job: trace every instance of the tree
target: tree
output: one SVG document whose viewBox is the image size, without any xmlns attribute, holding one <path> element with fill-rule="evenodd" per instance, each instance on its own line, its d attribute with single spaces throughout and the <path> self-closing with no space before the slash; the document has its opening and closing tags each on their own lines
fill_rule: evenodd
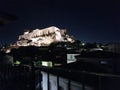
<svg viewBox="0 0 120 90">
<path fill-rule="evenodd" d="M 88 51 L 93 48 L 97 48 L 97 44 L 95 43 L 87 43 L 84 45 L 84 49 L 86 49 Z"/>
</svg>

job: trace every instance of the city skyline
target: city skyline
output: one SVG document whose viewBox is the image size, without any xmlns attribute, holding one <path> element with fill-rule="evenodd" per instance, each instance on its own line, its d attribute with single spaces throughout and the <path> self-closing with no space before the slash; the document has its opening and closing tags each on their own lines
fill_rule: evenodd
<svg viewBox="0 0 120 90">
<path fill-rule="evenodd" d="M 17 0 L 1 0 L 0 3 L 0 11 L 3 11 L 14 15 L 18 17 L 18 20 L 15 21 L 5 25 L 2 27 L 0 27 L 0 32 L 1 30 L 0 37 L 0 45 L 2 45 L 6 43 L 8 43 L 8 44 L 16 41 L 17 40 L 19 35 L 23 33 L 25 29 L 28 29 L 33 30 L 39 28 L 37 29 L 41 29 L 46 28 L 51 26 L 55 26 L 62 29 L 67 29 L 68 33 L 69 33 L 74 36 L 76 40 L 79 40 L 83 42 L 94 42 L 101 43 L 116 42 L 120 42 L 119 37 L 120 37 L 119 23 L 119 9 L 118 4 L 112 1 L 108 0 L 102 1 L 102 0 L 98 2 L 96 1 L 88 1 L 70 0 L 72 1 L 64 0 L 31 0 L 27 1 L 21 0 L 15 1 Z"/>
</svg>

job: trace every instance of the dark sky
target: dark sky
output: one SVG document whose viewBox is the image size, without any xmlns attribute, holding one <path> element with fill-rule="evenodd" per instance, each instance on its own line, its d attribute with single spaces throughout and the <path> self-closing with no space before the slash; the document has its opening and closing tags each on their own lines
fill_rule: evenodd
<svg viewBox="0 0 120 90">
<path fill-rule="evenodd" d="M 24 29 L 30 29 L 30 30 L 38 28 L 41 29 L 51 26 L 55 26 L 59 28 L 63 28 L 67 29 L 67 31 L 77 39 L 83 42 L 96 42 L 101 43 L 116 42 L 120 42 L 120 26 L 119 28 L 120 20 L 120 11 L 119 2 L 115 2 L 115 0 L 89 0 L 0 0 L 0 11 L 3 11 L 16 16 L 19 18 L 17 20 L 6 25 L 2 27 L 0 27 L 0 44 L 15 42 L 18 38 L 18 35 L 23 34 Z"/>
</svg>

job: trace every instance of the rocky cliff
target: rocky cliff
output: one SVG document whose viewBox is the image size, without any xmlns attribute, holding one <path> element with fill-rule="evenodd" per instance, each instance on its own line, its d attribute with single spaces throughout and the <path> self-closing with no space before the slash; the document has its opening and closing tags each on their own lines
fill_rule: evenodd
<svg viewBox="0 0 120 90">
<path fill-rule="evenodd" d="M 17 43 L 16 41 L 17 46 L 31 46 L 29 45 L 38 46 L 49 46 L 51 43 L 56 42 L 74 42 L 74 41 L 73 37 L 68 34 L 66 30 L 57 28 L 58 27 L 53 26 L 51 27 L 50 27 L 43 29 L 37 29 L 30 31 L 32 32 L 28 31 L 24 32 L 24 34 L 19 36 Z"/>
</svg>

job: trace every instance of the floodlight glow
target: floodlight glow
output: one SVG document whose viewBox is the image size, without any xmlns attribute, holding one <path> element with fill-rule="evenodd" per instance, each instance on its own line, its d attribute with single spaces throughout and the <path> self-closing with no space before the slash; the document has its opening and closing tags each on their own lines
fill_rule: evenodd
<svg viewBox="0 0 120 90">
<path fill-rule="evenodd" d="M 31 45 L 38 46 L 48 46 L 52 43 L 54 42 L 58 42 L 63 41 L 61 42 L 65 41 L 66 43 L 66 41 L 70 42 L 74 42 L 74 41 L 70 35 L 66 33 L 66 30 L 62 30 L 54 26 L 51 26 L 53 27 L 49 27 L 44 29 L 36 29 L 31 32 L 27 31 L 23 33 L 25 34 L 19 36 L 19 38 L 17 42 L 17 45 L 20 46 L 27 46 Z M 29 41 L 31 42 L 28 42 Z"/>
</svg>

